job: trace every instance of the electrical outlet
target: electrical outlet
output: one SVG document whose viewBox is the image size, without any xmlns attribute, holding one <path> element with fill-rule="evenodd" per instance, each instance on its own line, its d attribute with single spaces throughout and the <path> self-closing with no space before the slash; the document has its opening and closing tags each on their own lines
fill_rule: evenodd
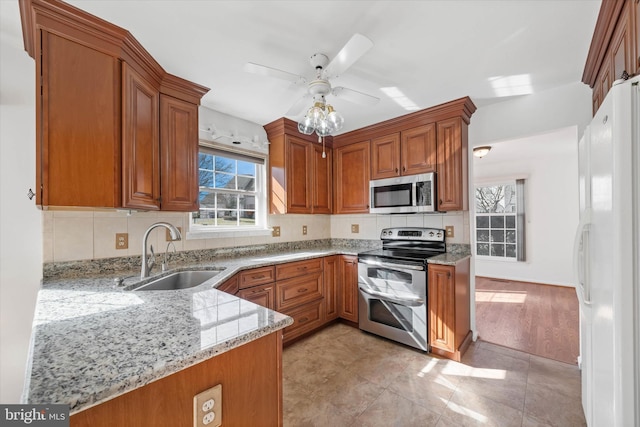
<svg viewBox="0 0 640 427">
<path fill-rule="evenodd" d="M 128 249 L 128 233 L 116 233 L 115 249 L 117 250 L 124 249 Z"/>
<path fill-rule="evenodd" d="M 359 224 L 351 224 L 351 233 L 359 233 Z"/>
<path fill-rule="evenodd" d="M 194 396 L 194 419 L 193 423 L 194 427 L 217 427 L 222 425 L 222 385 L 219 384 Z"/>
<path fill-rule="evenodd" d="M 450 237 L 453 238 L 454 236 L 454 226 L 447 226 L 445 227 L 446 233 L 446 237 Z"/>
<path fill-rule="evenodd" d="M 281 234 L 280 227 L 281 226 L 273 226 L 272 229 L 272 237 L 280 237 L 280 232 Z"/>
<path fill-rule="evenodd" d="M 171 237 L 170 231 L 167 229 L 165 229 L 165 238 L 167 242 L 172 240 Z M 180 227 L 176 227 L 180 233 L 181 236 L 182 234 L 182 228 Z"/>
<path fill-rule="evenodd" d="M 304 225 L 302 227 L 302 233 L 303 235 L 307 235 L 307 227 L 308 226 Z"/>
</svg>

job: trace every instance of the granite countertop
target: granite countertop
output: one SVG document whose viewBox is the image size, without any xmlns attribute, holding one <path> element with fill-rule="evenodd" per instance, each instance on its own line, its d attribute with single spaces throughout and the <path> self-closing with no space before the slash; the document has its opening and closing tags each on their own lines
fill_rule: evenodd
<svg viewBox="0 0 640 427">
<path fill-rule="evenodd" d="M 220 269 L 218 274 L 197 287 L 174 291 L 131 291 L 140 283 L 139 270 L 83 277 L 77 265 L 71 268 L 77 277 L 45 279 L 39 292 L 34 319 L 31 348 L 23 403 L 54 403 L 69 404 L 71 414 L 113 398 L 290 325 L 294 321 L 287 316 L 214 289 L 240 270 L 338 254 L 354 255 L 371 247 L 328 245 L 321 247 L 261 252 L 235 256 L 222 256 L 208 260 L 178 259 L 167 272 L 153 275 L 153 279 L 184 269 Z M 428 259 L 430 263 L 453 264 L 470 255 L 449 253 Z M 114 277 L 135 276 L 126 279 L 121 287 L 114 286 Z"/>
<path fill-rule="evenodd" d="M 114 275 L 102 277 L 84 277 L 44 280 L 38 296 L 34 318 L 31 347 L 23 403 L 68 403 L 72 414 L 115 397 L 281 329 L 293 323 L 290 317 L 214 289 L 239 270 L 337 254 L 357 254 L 358 248 L 329 248 L 249 255 L 196 264 L 183 263 L 153 278 L 179 270 L 201 268 L 222 270 L 215 277 L 194 288 L 174 291 L 130 291 L 140 282 L 139 277 L 127 278 L 121 288 L 114 287 Z M 129 271 L 121 275 L 140 273 Z"/>
</svg>

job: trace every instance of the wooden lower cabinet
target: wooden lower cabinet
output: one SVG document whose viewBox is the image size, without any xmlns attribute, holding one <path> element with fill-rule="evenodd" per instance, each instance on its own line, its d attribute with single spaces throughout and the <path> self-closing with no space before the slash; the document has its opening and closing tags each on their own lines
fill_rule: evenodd
<svg viewBox="0 0 640 427">
<path fill-rule="evenodd" d="M 317 300 L 310 303 L 299 306 L 293 309 L 281 311 L 283 313 L 293 318 L 294 323 L 284 329 L 284 342 L 286 343 L 304 334 L 322 326 L 325 322 L 323 311 L 323 300 Z"/>
<path fill-rule="evenodd" d="M 338 310 L 338 289 L 340 284 L 339 267 L 339 256 L 335 255 L 323 258 L 323 262 L 324 296 L 324 307 L 325 320 L 329 321 L 337 319 L 339 315 Z"/>
<path fill-rule="evenodd" d="M 260 285 L 240 290 L 236 295 L 241 298 L 267 308 L 274 310 L 276 309 L 275 298 L 275 283 L 268 283 L 270 284 Z"/>
<path fill-rule="evenodd" d="M 153 426 L 162 427 L 193 426 L 193 397 L 201 392 L 222 383 L 222 422 L 224 426 L 247 426 L 251 425 L 282 426 L 282 332 L 278 331 L 268 335 L 141 387 L 108 401 L 70 416 L 70 427 Z"/>
<path fill-rule="evenodd" d="M 469 270 L 470 260 L 467 258 L 454 266 L 448 265 L 428 264 L 428 304 L 429 338 L 432 353 L 458 361 L 471 342 L 472 334 L 470 327 L 470 317 Z"/>
<path fill-rule="evenodd" d="M 228 293 L 232 295 L 236 295 L 238 293 L 239 289 L 239 279 L 238 275 L 235 275 L 228 279 L 216 288 L 217 290 Z"/>
<path fill-rule="evenodd" d="M 338 304 L 339 310 L 339 317 L 346 320 L 356 323 L 358 322 L 358 289 L 357 256 L 344 255 L 340 257 L 340 280 Z"/>
</svg>

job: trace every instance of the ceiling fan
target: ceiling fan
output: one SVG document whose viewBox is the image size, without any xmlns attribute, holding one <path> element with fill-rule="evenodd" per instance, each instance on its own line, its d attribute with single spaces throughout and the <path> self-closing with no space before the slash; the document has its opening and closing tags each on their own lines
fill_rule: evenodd
<svg viewBox="0 0 640 427">
<path fill-rule="evenodd" d="M 306 86 L 306 93 L 287 111 L 286 115 L 299 115 L 308 103 L 309 98 L 313 98 L 313 104 L 305 116 L 299 123 L 299 129 L 302 133 L 309 134 L 315 132 L 320 136 L 326 136 L 340 129 L 344 120 L 326 101 L 326 96 L 331 95 L 355 103 L 363 105 L 375 105 L 380 99 L 374 96 L 344 87 L 332 87 L 330 79 L 340 76 L 373 46 L 373 41 L 356 32 L 331 61 L 327 56 L 321 53 L 315 53 L 308 59 L 315 72 L 315 79 L 309 81 L 303 76 L 263 65 L 252 63 L 245 64 L 244 70 L 251 73 L 273 77 L 289 81 L 300 87 Z"/>
</svg>

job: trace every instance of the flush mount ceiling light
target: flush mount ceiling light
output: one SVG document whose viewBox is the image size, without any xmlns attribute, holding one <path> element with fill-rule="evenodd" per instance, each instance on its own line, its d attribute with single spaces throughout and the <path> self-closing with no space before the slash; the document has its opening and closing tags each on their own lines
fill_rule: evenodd
<svg viewBox="0 0 640 427">
<path fill-rule="evenodd" d="M 481 146 L 473 148 L 473 155 L 476 157 L 481 158 L 488 154 L 492 147 L 490 146 Z"/>
</svg>

